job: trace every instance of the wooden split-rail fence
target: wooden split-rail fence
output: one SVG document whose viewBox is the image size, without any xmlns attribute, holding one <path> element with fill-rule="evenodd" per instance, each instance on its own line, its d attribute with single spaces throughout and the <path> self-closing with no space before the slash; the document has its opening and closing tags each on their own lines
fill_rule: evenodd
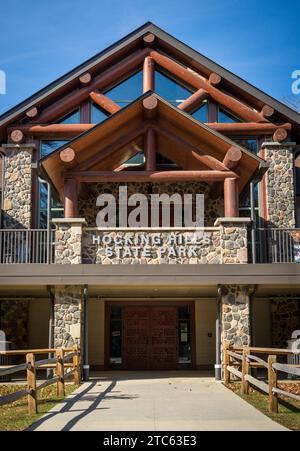
<svg viewBox="0 0 300 451">
<path fill-rule="evenodd" d="M 230 346 L 229 342 L 225 341 L 223 345 L 223 375 L 225 384 L 231 383 L 231 376 L 241 380 L 241 394 L 248 394 L 250 386 L 268 395 L 268 403 L 269 411 L 273 413 L 278 413 L 278 397 L 283 396 L 300 402 L 300 395 L 296 393 L 292 393 L 283 389 L 278 387 L 278 373 L 282 373 L 293 376 L 300 377 L 300 365 L 294 364 L 285 364 L 278 362 L 278 356 L 291 356 L 295 354 L 292 350 L 268 348 L 247 347 L 239 348 L 234 348 Z M 252 373 L 252 369 L 264 369 L 267 373 L 267 377 L 263 378 L 254 377 Z"/>
<path fill-rule="evenodd" d="M 11 375 L 26 371 L 27 387 L 22 390 L 0 397 L 0 405 L 9 404 L 27 396 L 28 412 L 31 415 L 38 413 L 38 399 L 37 395 L 40 390 L 50 385 L 57 384 L 57 394 L 60 398 L 65 396 L 65 381 L 72 379 L 76 385 L 80 385 L 80 353 L 78 347 L 63 349 L 41 349 L 27 350 L 5 351 L 0 353 L 1 355 L 10 356 L 24 356 L 24 363 L 8 366 L 0 365 L 0 377 Z M 53 370 L 53 376 L 45 381 L 38 383 L 37 378 L 37 371 L 42 370 L 49 370 Z M 48 358 L 37 360 L 36 357 L 44 354 L 48 354 Z"/>
</svg>

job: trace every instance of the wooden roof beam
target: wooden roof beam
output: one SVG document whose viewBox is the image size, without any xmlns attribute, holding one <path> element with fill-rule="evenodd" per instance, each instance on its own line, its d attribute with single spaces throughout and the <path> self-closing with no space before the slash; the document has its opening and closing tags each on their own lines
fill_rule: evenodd
<svg viewBox="0 0 300 451">
<path fill-rule="evenodd" d="M 226 94 L 214 87 L 210 82 L 199 75 L 178 63 L 174 60 L 162 54 L 155 50 L 151 50 L 150 55 L 156 63 L 180 79 L 197 89 L 201 88 L 207 91 L 214 100 L 221 105 L 234 113 L 239 117 L 246 121 L 258 122 L 267 121 L 266 119 L 262 117 L 259 113 L 233 97 Z"/>
<path fill-rule="evenodd" d="M 84 86 L 88 86 L 92 81 L 92 76 L 89 72 L 85 72 L 87 73 L 82 74 L 79 78 L 80 83 Z"/>
<path fill-rule="evenodd" d="M 150 47 L 154 45 L 155 41 L 155 35 L 152 33 L 147 33 L 147 34 L 143 36 L 143 41 L 145 45 Z"/>
<path fill-rule="evenodd" d="M 39 111 L 38 107 L 35 106 L 26 111 L 26 115 L 29 119 L 33 119 L 38 116 L 39 112 Z"/>
<path fill-rule="evenodd" d="M 100 107 L 104 110 L 111 114 L 115 113 L 121 109 L 122 108 L 113 101 L 106 96 L 100 93 L 93 91 L 89 94 L 90 99 Z"/>
<path fill-rule="evenodd" d="M 153 95 L 152 95 L 148 97 L 146 97 L 143 101 L 143 113 L 145 118 L 149 120 L 154 119 L 155 119 L 157 114 L 158 108 L 158 102 L 157 98 Z"/>
<path fill-rule="evenodd" d="M 240 161 L 242 157 L 242 151 L 237 147 L 233 146 L 229 148 L 223 160 L 223 164 L 229 169 L 233 169 L 237 166 Z"/>
<path fill-rule="evenodd" d="M 151 57 L 147 56 L 144 61 L 143 68 L 143 93 L 144 93 L 150 90 L 154 92 L 154 88 L 155 68 L 154 61 Z"/>
<path fill-rule="evenodd" d="M 193 111 L 195 109 L 199 106 L 200 106 L 203 101 L 208 99 L 210 95 L 207 91 L 201 88 L 194 93 L 180 104 L 178 107 L 181 110 L 187 112 Z"/>
<path fill-rule="evenodd" d="M 208 171 L 203 170 L 199 171 L 156 171 L 152 172 L 148 171 L 123 171 L 119 172 L 107 171 L 97 171 L 69 172 L 65 173 L 65 179 L 76 179 L 79 183 L 124 182 L 155 182 L 200 181 L 206 182 L 219 181 L 223 181 L 228 178 L 236 179 L 237 175 L 231 171 Z"/>
<path fill-rule="evenodd" d="M 73 148 L 69 147 L 67 147 L 60 152 L 60 159 L 63 163 L 66 169 L 73 169 L 77 166 L 78 162 L 76 154 Z"/>
</svg>

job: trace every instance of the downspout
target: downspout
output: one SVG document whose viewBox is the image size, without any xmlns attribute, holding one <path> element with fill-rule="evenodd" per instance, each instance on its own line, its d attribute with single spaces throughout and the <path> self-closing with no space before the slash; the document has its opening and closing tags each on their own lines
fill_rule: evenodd
<svg viewBox="0 0 300 451">
<path fill-rule="evenodd" d="M 1 151 L 0 150 L 1 167 L 1 191 L 0 210 L 0 229 L 2 229 L 3 223 L 3 215 L 4 197 L 5 171 L 5 154 Z"/>
<path fill-rule="evenodd" d="M 88 297 L 88 287 L 89 286 L 85 285 L 83 291 L 83 330 L 84 341 L 83 346 L 83 380 L 88 382 L 89 378 L 89 374 L 90 368 L 89 364 L 88 347 Z"/>
<path fill-rule="evenodd" d="M 54 346 L 54 295 L 51 286 L 47 286 L 47 290 L 50 303 L 49 314 L 49 322 L 48 343 L 48 348 L 53 350 Z M 47 379 L 49 379 L 53 377 L 53 370 L 51 369 L 47 369 Z M 50 354 L 49 352 L 48 357 L 48 358 L 52 358 L 51 352 Z"/>
<path fill-rule="evenodd" d="M 222 379 L 222 374 L 221 353 L 221 305 L 222 287 L 218 285 L 218 292 L 216 310 L 216 351 L 215 372 L 215 380 L 217 381 L 221 381 Z"/>
</svg>

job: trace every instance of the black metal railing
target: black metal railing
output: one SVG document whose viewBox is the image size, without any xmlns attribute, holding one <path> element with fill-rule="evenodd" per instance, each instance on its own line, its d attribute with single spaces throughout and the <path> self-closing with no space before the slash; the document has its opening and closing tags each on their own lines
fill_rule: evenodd
<svg viewBox="0 0 300 451">
<path fill-rule="evenodd" d="M 256 263 L 300 263 L 300 229 L 258 228 L 251 235 L 249 243 L 251 249 L 253 245 L 252 240 L 255 239 Z"/>
<path fill-rule="evenodd" d="M 44 229 L 5 229 L 0 231 L 0 264 L 49 264 L 54 262 L 54 240 L 53 231 L 49 231 Z"/>
</svg>

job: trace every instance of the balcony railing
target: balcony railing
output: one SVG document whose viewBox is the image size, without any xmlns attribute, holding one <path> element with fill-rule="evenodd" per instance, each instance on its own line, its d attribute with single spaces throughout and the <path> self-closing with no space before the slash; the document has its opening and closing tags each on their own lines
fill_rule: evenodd
<svg viewBox="0 0 300 451">
<path fill-rule="evenodd" d="M 256 262 L 259 263 L 294 263 L 292 262 L 300 263 L 300 229 L 259 228 L 254 230 L 256 253 Z M 250 238 L 249 244 L 252 246 L 252 241 Z"/>
<path fill-rule="evenodd" d="M 54 263 L 54 232 L 43 229 L 6 229 L 4 230 L 0 230 L 0 264 L 47 264 Z"/>
</svg>

